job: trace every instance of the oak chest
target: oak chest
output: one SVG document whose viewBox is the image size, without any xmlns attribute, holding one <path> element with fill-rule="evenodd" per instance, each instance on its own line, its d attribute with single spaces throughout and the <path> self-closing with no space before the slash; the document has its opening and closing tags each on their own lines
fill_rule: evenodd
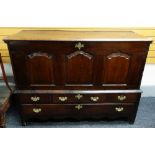
<svg viewBox="0 0 155 155">
<path fill-rule="evenodd" d="M 4 40 L 7 44 L 9 49 L 16 87 L 15 96 L 16 94 L 16 101 L 20 106 L 21 116 L 23 124 L 32 120 L 65 120 L 95 120 L 124 118 L 131 123 L 134 122 L 141 94 L 140 86 L 144 67 L 149 47 L 151 40 L 134 33 L 134 32 L 125 32 L 83 31 L 61 31 L 39 30 L 25 30 L 14 35 L 6 37 Z"/>
</svg>

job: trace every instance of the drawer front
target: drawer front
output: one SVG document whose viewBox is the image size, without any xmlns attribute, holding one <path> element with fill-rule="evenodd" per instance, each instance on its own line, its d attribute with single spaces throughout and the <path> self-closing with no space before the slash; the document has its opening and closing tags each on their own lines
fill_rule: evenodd
<svg viewBox="0 0 155 155">
<path fill-rule="evenodd" d="M 22 94 L 18 95 L 18 97 L 20 104 L 50 104 L 52 101 L 52 95 L 50 94 Z"/>
<path fill-rule="evenodd" d="M 134 103 L 139 102 L 139 101 L 141 94 L 142 93 L 108 93 L 110 94 L 106 94 L 106 102 L 111 102 L 112 103 L 116 102 L 123 103 Z"/>
<path fill-rule="evenodd" d="M 74 103 L 72 104 L 77 103 L 101 103 L 105 102 L 105 95 L 101 94 L 54 94 L 53 97 L 53 103 Z"/>
<path fill-rule="evenodd" d="M 104 103 L 108 102 L 113 103 L 133 103 L 138 102 L 141 94 L 139 93 L 106 93 L 102 94 L 57 94 L 53 95 L 53 103 L 63 103 L 61 104 L 66 103 Z"/>
<path fill-rule="evenodd" d="M 129 104 L 124 105 L 118 104 L 117 105 L 111 104 L 104 104 L 97 103 L 99 104 L 62 104 L 64 105 L 56 104 L 50 105 L 46 104 L 42 105 L 29 105 L 31 104 L 23 105 L 21 106 L 22 110 L 23 117 L 28 119 L 31 118 L 35 118 L 43 120 L 50 119 L 69 119 L 67 118 L 74 119 L 97 119 L 107 117 L 118 118 L 116 117 L 128 116 L 134 112 L 134 105 L 129 103 Z"/>
</svg>

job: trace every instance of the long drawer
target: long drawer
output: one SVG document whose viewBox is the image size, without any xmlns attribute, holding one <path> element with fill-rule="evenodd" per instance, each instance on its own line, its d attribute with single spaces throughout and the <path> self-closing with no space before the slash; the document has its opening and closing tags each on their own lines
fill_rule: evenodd
<svg viewBox="0 0 155 155">
<path fill-rule="evenodd" d="M 133 113 L 135 105 L 132 103 L 124 104 L 126 105 L 108 103 L 106 104 L 99 103 L 95 104 L 90 104 L 86 103 L 88 104 L 61 104 L 63 105 L 57 104 L 37 104 L 39 105 L 25 104 L 21 105 L 22 114 L 26 119 L 35 118 L 42 120 L 51 119 L 68 119 L 68 118 L 80 120 L 78 119 L 100 119 L 106 117 L 110 117 L 114 118 L 128 116 Z"/>
<path fill-rule="evenodd" d="M 80 93 L 76 94 L 61 94 L 43 94 L 40 93 L 36 94 L 18 94 L 18 97 L 17 95 L 20 104 L 68 104 L 68 103 L 72 104 L 81 103 L 85 104 L 90 103 L 94 104 L 95 103 L 116 103 L 134 103 L 138 102 L 140 97 L 141 93 L 96 93 L 84 94 Z"/>
</svg>

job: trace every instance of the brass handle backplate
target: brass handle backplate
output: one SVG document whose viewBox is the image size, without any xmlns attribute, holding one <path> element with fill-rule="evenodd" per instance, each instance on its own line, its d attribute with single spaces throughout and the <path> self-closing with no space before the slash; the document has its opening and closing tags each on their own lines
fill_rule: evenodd
<svg viewBox="0 0 155 155">
<path fill-rule="evenodd" d="M 119 101 L 124 101 L 126 98 L 126 96 L 122 95 L 117 97 Z"/>
<path fill-rule="evenodd" d="M 99 99 L 99 97 L 90 97 L 90 99 L 94 102 L 98 101 Z"/>
<path fill-rule="evenodd" d="M 114 109 L 118 112 L 121 112 L 125 109 L 122 107 L 117 107 Z"/>
<path fill-rule="evenodd" d="M 34 96 L 30 98 L 32 99 L 31 100 L 34 102 L 36 102 L 40 100 L 40 97 Z"/>
<path fill-rule="evenodd" d="M 39 113 L 43 110 L 40 108 L 33 108 L 33 112 L 35 113 Z"/>
<path fill-rule="evenodd" d="M 83 106 L 79 104 L 80 105 L 76 105 L 75 108 L 75 109 L 79 110 L 83 108 Z"/>
<path fill-rule="evenodd" d="M 59 99 L 62 103 L 63 102 L 67 101 L 67 97 L 65 96 L 63 97 L 59 97 Z"/>
<path fill-rule="evenodd" d="M 79 100 L 84 96 L 80 94 L 78 94 L 74 96 L 76 97 L 74 98 L 77 98 Z"/>
<path fill-rule="evenodd" d="M 83 44 L 80 42 L 79 42 L 75 44 L 75 48 L 79 48 L 77 49 L 81 50 L 81 48 L 84 48 L 84 44 Z"/>
</svg>

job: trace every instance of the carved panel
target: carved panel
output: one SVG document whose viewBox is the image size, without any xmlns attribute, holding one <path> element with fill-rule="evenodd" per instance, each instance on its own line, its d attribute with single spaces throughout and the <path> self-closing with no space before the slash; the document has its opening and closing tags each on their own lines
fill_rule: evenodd
<svg viewBox="0 0 155 155">
<path fill-rule="evenodd" d="M 120 57 L 127 59 L 131 58 L 130 57 L 130 56 L 124 53 L 122 53 L 118 52 L 120 53 L 113 53 L 107 56 L 108 60 L 109 59 Z"/>
<path fill-rule="evenodd" d="M 124 53 L 118 52 L 120 53 L 113 53 L 105 57 L 104 66 L 103 74 L 101 75 L 103 75 L 102 80 L 103 78 L 103 83 L 106 84 L 127 84 L 127 79 L 129 67 L 130 61 L 130 56 Z"/>
<path fill-rule="evenodd" d="M 78 55 L 82 55 L 88 58 L 88 59 L 92 59 L 92 55 L 91 55 L 88 53 L 86 53 L 82 51 L 77 51 L 73 53 L 72 53 L 67 56 L 69 60 L 70 59 L 73 57 L 77 56 Z"/>
<path fill-rule="evenodd" d="M 91 54 L 81 51 L 77 51 L 68 55 L 67 54 L 66 69 L 66 83 L 69 84 L 92 84 L 93 79 L 93 56 Z"/>
<path fill-rule="evenodd" d="M 45 57 L 49 59 L 51 59 L 53 57 L 47 53 L 37 52 L 36 53 L 32 53 L 27 56 L 27 57 L 31 59 L 35 57 Z"/>
<path fill-rule="evenodd" d="M 27 76 L 29 80 L 30 85 L 49 85 L 54 83 L 53 65 L 53 61 L 52 56 L 46 53 L 45 53 L 38 52 L 34 53 L 27 55 Z"/>
</svg>

